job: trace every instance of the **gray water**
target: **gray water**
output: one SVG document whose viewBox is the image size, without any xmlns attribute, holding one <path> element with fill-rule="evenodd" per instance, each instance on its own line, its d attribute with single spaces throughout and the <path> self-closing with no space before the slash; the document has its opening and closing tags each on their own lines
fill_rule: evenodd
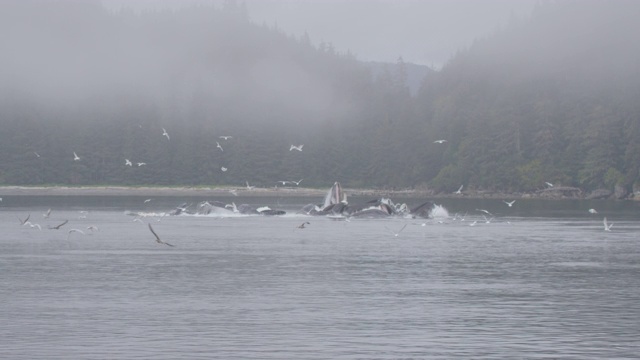
<svg viewBox="0 0 640 360">
<path fill-rule="evenodd" d="M 632 202 L 518 201 L 511 209 L 498 200 L 442 200 L 450 215 L 435 219 L 354 219 L 350 222 L 292 214 L 281 217 L 241 216 L 202 216 L 148 217 L 137 223 L 124 210 L 158 212 L 167 210 L 182 202 L 195 202 L 202 199 L 158 198 L 142 206 L 143 197 L 3 197 L 0 208 L 0 358 L 5 359 L 193 359 L 449 359 L 453 358 L 496 359 L 609 359 L 638 358 L 640 351 L 640 228 L 637 204 Z M 292 211 L 312 199 L 290 198 L 243 199 L 251 203 L 278 202 L 271 205 Z M 174 244 L 175 248 L 156 243 L 146 224 L 150 222 L 164 241 Z M 29 214 L 42 230 L 18 224 Z M 488 225 L 477 207 L 495 213 Z M 602 217 L 615 224 L 610 232 L 603 231 Z M 60 230 L 47 229 L 69 219 Z M 589 207 L 598 207 L 599 215 L 588 214 Z M 311 222 L 304 230 L 296 228 L 304 221 Z M 75 227 L 87 234 L 67 233 Z M 456 212 L 464 216 L 464 221 L 452 218 Z M 52 207 L 50 219 L 41 215 Z M 408 224 L 398 237 L 393 234 Z M 86 230 L 92 224 L 100 230 Z"/>
</svg>

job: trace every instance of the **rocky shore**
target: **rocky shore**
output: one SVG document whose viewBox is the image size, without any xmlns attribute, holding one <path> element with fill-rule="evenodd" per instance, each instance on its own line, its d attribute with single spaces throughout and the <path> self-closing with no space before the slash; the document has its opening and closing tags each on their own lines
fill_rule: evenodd
<svg viewBox="0 0 640 360">
<path fill-rule="evenodd" d="M 293 188 L 286 187 L 276 188 L 255 188 L 249 189 L 241 187 L 138 187 L 116 186 L 84 186 L 74 187 L 56 186 L 46 187 L 2 186 L 0 190 L 0 195 L 41 196 L 45 195 L 56 196 L 167 196 L 226 196 L 230 195 L 245 196 L 323 196 L 328 189 L 301 188 L 297 187 Z M 586 193 L 578 188 L 557 186 L 538 190 L 534 192 L 523 193 L 515 192 L 504 192 L 485 190 L 467 190 L 460 193 L 440 193 L 427 189 L 407 189 L 401 190 L 379 189 L 361 189 L 345 188 L 345 192 L 350 196 L 395 197 L 448 198 L 470 198 L 479 199 L 484 198 L 507 199 L 632 199 L 640 200 L 640 196 L 634 196 L 619 189 L 615 191 L 601 189 Z"/>
</svg>

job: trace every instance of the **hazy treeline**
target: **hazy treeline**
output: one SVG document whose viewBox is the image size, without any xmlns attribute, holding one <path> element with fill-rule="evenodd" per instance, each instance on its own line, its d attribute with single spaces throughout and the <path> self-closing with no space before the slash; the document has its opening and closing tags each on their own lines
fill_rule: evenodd
<svg viewBox="0 0 640 360">
<path fill-rule="evenodd" d="M 640 8 L 634 1 L 561 3 L 538 6 L 531 20 L 517 21 L 454 56 L 441 71 L 429 73 L 416 95 L 409 90 L 407 67 L 402 61 L 374 72 L 350 53 L 339 53 L 328 43 L 313 44 L 309 37 L 290 38 L 274 26 L 249 23 L 246 7 L 231 1 L 221 8 L 200 7 L 144 13 L 108 12 L 96 1 L 9 1 L 0 3 L 0 44 L 7 55 L 0 58 L 0 184 L 244 185 L 275 186 L 277 181 L 305 179 L 302 186 L 326 186 L 337 180 L 348 186 L 404 187 L 429 186 L 441 191 L 453 191 L 463 184 L 468 188 L 532 190 L 543 186 L 546 181 L 590 189 L 623 185 L 630 190 L 638 177 L 640 154 L 638 30 L 632 15 Z M 303 152 L 289 151 L 291 145 L 305 144 Z M 170 140 L 162 136 L 162 127 L 170 134 Z M 445 144 L 433 144 L 438 139 L 449 140 Z M 82 159 L 74 162 L 73 151 Z M 126 157 L 134 166 L 124 166 Z"/>
</svg>

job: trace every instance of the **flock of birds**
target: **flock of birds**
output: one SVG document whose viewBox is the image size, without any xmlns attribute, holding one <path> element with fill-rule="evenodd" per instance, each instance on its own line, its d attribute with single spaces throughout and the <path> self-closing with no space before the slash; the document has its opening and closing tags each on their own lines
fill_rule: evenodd
<svg viewBox="0 0 640 360">
<path fill-rule="evenodd" d="M 296 145 L 291 144 L 289 150 L 290 151 L 296 150 L 302 153 L 304 144 Z M 295 186 L 298 186 L 302 180 L 297 181 L 277 181 L 283 185 L 291 184 L 295 184 Z M 166 129 L 167 128 L 162 127 L 162 136 L 166 137 L 167 141 L 170 141 L 170 136 Z M 223 135 L 218 137 L 220 139 L 226 141 L 233 138 L 233 136 L 227 135 Z M 125 158 L 125 166 L 133 167 L 134 163 L 129 159 Z M 74 150 L 73 155 L 73 161 L 81 161 L 81 158 Z M 222 146 L 219 141 L 216 141 L 216 148 L 223 152 L 224 152 L 224 148 Z M 148 163 L 144 162 L 136 162 L 137 167 L 145 166 Z M 221 166 L 220 170 L 223 172 L 227 172 L 229 170 L 226 166 Z M 40 158 L 40 156 L 35 150 L 34 153 L 36 157 Z M 247 189 L 252 189 L 256 187 L 250 187 L 247 181 Z"/>
</svg>

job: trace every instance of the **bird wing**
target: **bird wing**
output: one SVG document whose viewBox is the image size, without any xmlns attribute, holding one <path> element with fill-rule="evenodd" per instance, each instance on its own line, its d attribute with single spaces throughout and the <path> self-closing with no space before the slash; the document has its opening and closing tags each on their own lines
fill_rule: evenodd
<svg viewBox="0 0 640 360">
<path fill-rule="evenodd" d="M 52 228 L 57 230 L 68 222 L 68 220 L 67 220 L 64 221 L 64 222 Z"/>
<path fill-rule="evenodd" d="M 158 235 L 157 234 L 152 227 L 150 223 L 148 223 L 148 226 L 150 230 L 155 237 L 157 242 L 162 242 Z"/>
</svg>

